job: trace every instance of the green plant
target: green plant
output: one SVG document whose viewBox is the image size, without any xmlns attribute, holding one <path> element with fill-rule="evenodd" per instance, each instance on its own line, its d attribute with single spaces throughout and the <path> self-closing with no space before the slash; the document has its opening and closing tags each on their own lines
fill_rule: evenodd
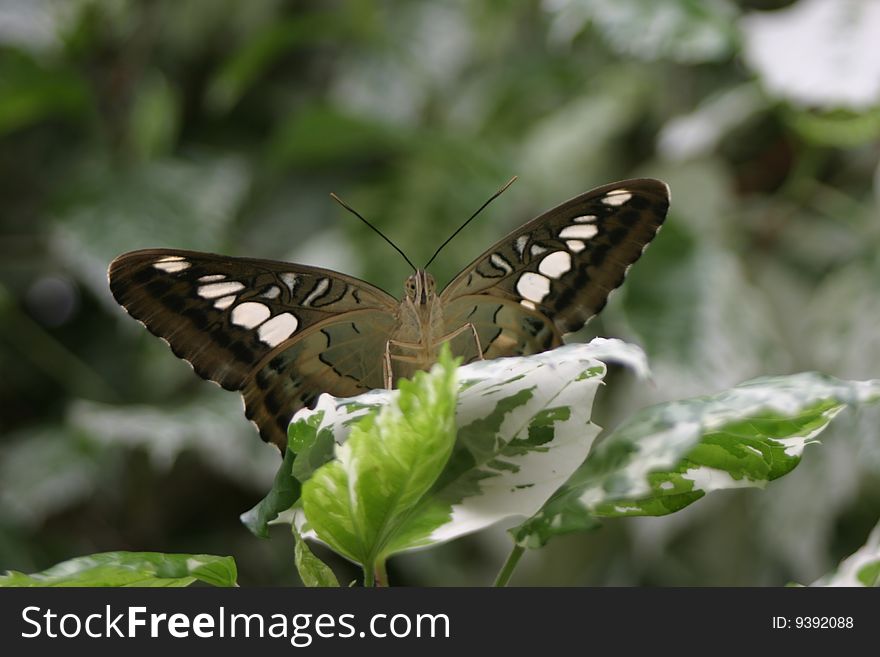
<svg viewBox="0 0 880 657">
<path fill-rule="evenodd" d="M 527 519 L 511 529 L 512 550 L 495 583 L 506 584 L 525 549 L 539 549 L 556 535 L 597 529 L 602 518 L 676 513 L 713 491 L 727 488 L 760 487 L 794 470 L 805 449 L 842 409 L 880 401 L 880 381 L 844 381 L 813 373 L 756 379 L 713 395 L 660 404 L 639 412 L 593 446 L 600 429 L 589 419 L 595 395 L 608 370 L 600 358 L 626 364 L 644 376 L 648 370 L 641 350 L 617 340 L 596 339 L 592 343 L 567 346 L 530 357 L 483 361 L 458 369 L 447 347 L 431 372 L 421 372 L 394 391 L 380 390 L 344 400 L 324 395 L 314 409 L 299 412 L 290 424 L 288 449 L 270 493 L 241 519 L 255 535 L 266 536 L 270 522 L 290 521 L 295 539 L 295 562 L 303 582 L 311 586 L 339 586 L 333 571 L 311 553 L 303 538 L 316 538 L 363 568 L 365 585 L 388 585 L 385 561 L 398 552 L 431 546 L 518 516 Z M 236 581 L 232 558 L 144 553 L 110 553 L 76 559 L 34 576 L 12 573 L 0 579 L 1 585 L 186 585 L 196 580 L 228 586 Z M 880 574 L 879 528 L 863 549 L 820 583 L 879 584 Z"/>
</svg>

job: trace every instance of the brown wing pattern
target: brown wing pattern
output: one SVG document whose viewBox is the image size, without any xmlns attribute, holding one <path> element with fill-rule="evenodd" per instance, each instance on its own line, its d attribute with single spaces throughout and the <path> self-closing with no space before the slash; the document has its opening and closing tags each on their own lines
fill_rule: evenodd
<svg viewBox="0 0 880 657">
<path fill-rule="evenodd" d="M 669 189 L 661 180 L 637 179 L 609 184 L 578 196 L 534 219 L 508 235 L 484 253 L 452 281 L 440 294 L 446 308 L 459 299 L 479 294 L 491 308 L 491 301 L 502 300 L 519 305 L 554 324 L 558 335 L 578 330 L 603 308 L 611 291 L 621 285 L 630 266 L 638 259 L 665 219 L 669 204 Z M 498 334 L 507 338 L 496 344 L 491 341 L 482 348 L 498 355 L 529 353 L 533 340 L 526 331 L 526 335 Z M 452 323 L 447 323 L 448 330 L 456 330 Z"/>
<path fill-rule="evenodd" d="M 554 323 L 542 314 L 523 307 L 520 303 L 492 295 L 480 294 L 455 298 L 444 307 L 444 319 L 448 334 L 452 333 L 456 328 L 472 324 L 477 333 L 483 358 L 488 359 L 513 355 L 528 355 L 548 350 L 562 344 L 562 337 Z M 462 331 L 452 341 L 453 354 L 462 357 L 465 364 L 480 358 L 471 331 Z"/>
<path fill-rule="evenodd" d="M 242 390 L 246 416 L 257 425 L 264 440 L 274 443 L 283 451 L 287 443 L 287 426 L 293 414 L 302 407 L 311 405 L 321 393 L 327 392 L 337 397 L 349 397 L 384 386 L 382 361 L 387 337 L 392 331 L 395 321 L 393 316 L 385 311 L 369 309 L 351 311 L 310 328 L 298 336 L 280 345 L 264 358 L 244 384 Z"/>
<path fill-rule="evenodd" d="M 355 359 L 359 353 L 378 353 L 376 361 L 381 372 L 381 351 L 375 351 L 378 338 L 368 333 L 371 325 L 384 329 L 393 322 L 397 303 L 390 295 L 362 281 L 332 271 L 275 261 L 226 257 L 190 251 L 151 249 L 127 253 L 114 260 L 109 269 L 110 289 L 116 300 L 149 330 L 166 341 L 177 356 L 190 362 L 197 374 L 230 390 L 244 391 L 248 413 L 258 424 L 262 437 L 284 448 L 287 433 L 279 434 L 277 418 L 269 418 L 266 411 L 277 408 L 285 423 L 302 404 L 304 394 L 310 401 L 317 393 L 325 391 L 344 396 L 354 389 L 351 382 L 363 376 L 361 383 L 374 380 Z M 268 364 L 295 345 L 302 337 L 306 342 L 284 355 L 285 367 L 272 369 Z M 335 351 L 326 349 L 326 336 L 339 333 L 340 342 Z M 292 380 L 282 386 L 277 379 L 279 371 Z M 262 382 L 275 381 L 272 386 L 260 387 L 256 377 Z M 272 401 L 260 397 L 271 392 Z M 340 350 L 353 356 L 339 356 Z M 301 374 L 295 373 L 294 359 Z"/>
</svg>

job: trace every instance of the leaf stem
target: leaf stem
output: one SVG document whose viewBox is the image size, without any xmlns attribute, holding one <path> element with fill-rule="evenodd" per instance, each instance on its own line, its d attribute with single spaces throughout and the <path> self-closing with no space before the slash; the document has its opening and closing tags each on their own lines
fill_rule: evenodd
<svg viewBox="0 0 880 657">
<path fill-rule="evenodd" d="M 502 568 L 499 572 L 494 583 L 494 587 L 506 587 L 514 570 L 525 551 L 525 548 L 515 545 Z"/>
<path fill-rule="evenodd" d="M 365 588 L 371 588 L 375 586 L 374 572 L 374 568 L 372 564 L 363 564 L 364 580 L 363 584 Z"/>
<path fill-rule="evenodd" d="M 388 587 L 388 580 L 386 567 L 385 560 L 381 560 L 376 564 L 374 568 L 375 574 L 375 586 L 380 587 Z"/>
</svg>

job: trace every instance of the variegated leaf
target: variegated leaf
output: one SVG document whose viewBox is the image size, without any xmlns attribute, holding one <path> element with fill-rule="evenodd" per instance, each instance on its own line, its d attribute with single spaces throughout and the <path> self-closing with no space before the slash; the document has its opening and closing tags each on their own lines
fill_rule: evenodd
<svg viewBox="0 0 880 657">
<path fill-rule="evenodd" d="M 501 522 L 534 513 L 583 461 L 600 429 L 590 421 L 592 402 L 607 369 L 601 359 L 623 362 L 642 374 L 647 370 L 641 351 L 618 340 L 595 339 L 591 344 L 570 345 L 529 357 L 514 357 L 474 363 L 459 368 L 459 394 L 456 408 L 457 442 L 445 470 L 389 546 L 389 553 L 437 543 Z M 323 395 L 314 410 L 302 410 L 292 419 L 289 449 L 299 450 L 291 471 L 305 481 L 346 441 L 352 425 L 364 416 L 395 402 L 398 391 L 377 390 L 346 400 Z"/>
</svg>

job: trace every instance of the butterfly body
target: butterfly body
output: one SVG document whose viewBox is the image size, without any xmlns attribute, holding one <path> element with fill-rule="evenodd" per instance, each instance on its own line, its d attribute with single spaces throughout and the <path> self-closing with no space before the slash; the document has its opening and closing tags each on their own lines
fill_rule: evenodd
<svg viewBox="0 0 880 657">
<path fill-rule="evenodd" d="M 436 360 L 443 333 L 443 317 L 442 306 L 436 292 L 436 286 L 433 277 L 424 270 L 418 270 L 406 279 L 404 295 L 399 307 L 397 317 L 397 324 L 390 334 L 383 356 L 385 387 L 392 387 L 393 383 L 400 378 L 410 378 L 416 370 L 429 368 Z"/>
<path fill-rule="evenodd" d="M 394 383 L 434 364 L 441 344 L 448 341 L 454 353 L 468 363 L 477 359 L 537 353 L 562 344 L 564 334 L 578 329 L 601 308 L 662 224 L 669 204 L 668 188 L 660 180 L 638 179 L 603 186 L 574 198 L 518 228 L 487 250 L 438 293 L 432 275 L 420 269 L 407 278 L 401 301 L 364 281 L 330 270 L 289 263 L 167 249 L 150 249 L 125 253 L 110 264 L 110 288 L 117 301 L 152 332 L 167 341 L 176 355 L 188 361 L 199 375 L 243 395 L 247 417 L 255 423 L 264 439 L 285 449 L 288 423 L 295 410 L 312 403 L 322 391 L 344 398 Z"/>
</svg>

